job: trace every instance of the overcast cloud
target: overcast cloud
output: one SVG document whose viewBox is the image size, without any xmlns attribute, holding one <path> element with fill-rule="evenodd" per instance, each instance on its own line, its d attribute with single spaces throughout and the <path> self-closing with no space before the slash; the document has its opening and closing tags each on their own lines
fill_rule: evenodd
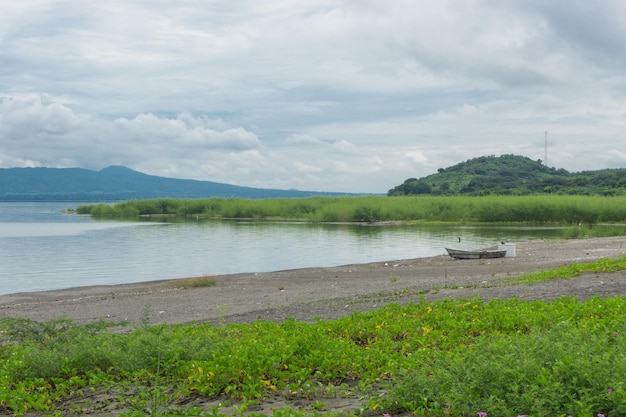
<svg viewBox="0 0 626 417">
<path fill-rule="evenodd" d="M 548 165 L 573 171 L 626 167 L 626 53 L 626 3 L 621 0 L 435 0 L 231 0 L 115 0 L 94 2 L 74 0 L 25 0 L 0 4 L 0 167 L 79 167 L 98 170 L 111 165 L 123 165 L 152 175 L 205 180 L 255 187 L 328 191 L 383 193 L 410 177 L 421 177 L 470 158 L 486 155 L 514 154 L 545 160 L 545 138 L 548 131 Z"/>
</svg>

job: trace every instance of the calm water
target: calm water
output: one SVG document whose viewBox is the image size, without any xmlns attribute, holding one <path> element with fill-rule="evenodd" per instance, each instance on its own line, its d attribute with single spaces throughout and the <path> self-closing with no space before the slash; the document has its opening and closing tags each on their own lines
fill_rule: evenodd
<svg viewBox="0 0 626 417">
<path fill-rule="evenodd" d="M 0 203 L 0 294 L 56 289 L 89 285 L 126 283 L 164 279 L 245 272 L 263 272 L 306 267 L 339 265 L 442 255 L 445 247 L 474 248 L 493 245 L 502 240 L 512 242 L 555 237 L 559 230 L 543 228 L 475 228 L 470 227 L 321 225 L 293 223 L 222 221 L 179 223 L 124 222 L 95 220 L 85 216 L 62 214 L 63 208 L 76 207 L 74 203 Z M 463 243 L 457 243 L 460 235 Z"/>
</svg>

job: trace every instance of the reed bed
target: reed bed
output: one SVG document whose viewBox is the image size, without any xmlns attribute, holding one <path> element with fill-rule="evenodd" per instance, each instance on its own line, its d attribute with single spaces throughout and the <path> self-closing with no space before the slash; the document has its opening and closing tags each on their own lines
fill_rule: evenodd
<svg viewBox="0 0 626 417">
<path fill-rule="evenodd" d="M 102 204 L 77 207 L 77 213 L 100 217 L 122 217 L 126 218 L 149 217 L 160 217 L 195 220 L 208 219 L 272 219 L 317 222 L 390 222 L 394 221 L 413 222 L 503 223 L 526 223 L 572 225 L 586 225 L 604 223 L 626 223 L 626 196 L 609 197 L 597 196 L 561 196 L 537 195 L 533 196 L 417 196 L 395 197 L 372 196 L 356 197 L 314 197 L 299 199 L 275 199 L 259 200 L 212 198 L 192 200 L 162 199 L 129 201 L 111 205 Z"/>
</svg>

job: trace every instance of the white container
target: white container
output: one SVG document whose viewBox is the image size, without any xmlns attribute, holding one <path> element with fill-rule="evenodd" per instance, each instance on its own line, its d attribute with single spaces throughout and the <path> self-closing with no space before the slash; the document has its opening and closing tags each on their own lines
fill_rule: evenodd
<svg viewBox="0 0 626 417">
<path fill-rule="evenodd" d="M 505 258 L 506 257 L 515 257 L 516 255 L 516 246 L 513 244 L 502 244 L 498 246 L 498 250 L 506 250 Z"/>
</svg>

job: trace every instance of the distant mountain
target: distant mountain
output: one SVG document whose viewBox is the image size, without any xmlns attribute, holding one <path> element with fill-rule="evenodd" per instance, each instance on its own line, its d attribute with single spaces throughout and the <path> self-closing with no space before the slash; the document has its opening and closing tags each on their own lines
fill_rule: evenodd
<svg viewBox="0 0 626 417">
<path fill-rule="evenodd" d="M 553 194 L 590 195 L 626 195 L 626 169 L 610 169 L 572 173 L 562 169 L 550 168 L 538 161 L 534 161 L 526 157 L 513 155 L 485 156 L 472 159 L 447 168 L 440 168 L 437 173 L 420 179 L 410 178 L 401 184 L 388 191 L 388 196 L 413 195 L 425 194 L 432 195 L 487 195 L 491 194 L 506 195 Z"/>
<path fill-rule="evenodd" d="M 213 197 L 258 199 L 263 198 L 293 198 L 317 195 L 346 195 L 342 193 L 330 193 L 293 190 L 265 189 L 230 185 L 216 182 L 169 178 L 148 175 L 122 166 L 112 166 L 98 171 L 76 168 L 10 168 L 0 169 L 0 201 L 108 201 L 157 198 L 167 197 L 172 198 L 200 198 Z"/>
</svg>

